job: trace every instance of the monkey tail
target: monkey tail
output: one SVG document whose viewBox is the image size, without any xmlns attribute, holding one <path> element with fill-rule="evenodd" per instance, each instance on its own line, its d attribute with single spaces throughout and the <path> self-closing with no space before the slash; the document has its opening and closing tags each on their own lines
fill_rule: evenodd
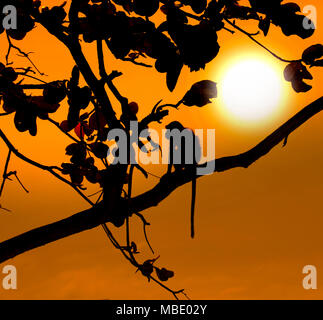
<svg viewBox="0 0 323 320">
<path fill-rule="evenodd" d="M 194 238 L 195 234 L 194 219 L 195 208 L 196 194 L 196 177 L 194 177 L 192 181 L 192 190 L 191 207 L 191 238 Z"/>
</svg>

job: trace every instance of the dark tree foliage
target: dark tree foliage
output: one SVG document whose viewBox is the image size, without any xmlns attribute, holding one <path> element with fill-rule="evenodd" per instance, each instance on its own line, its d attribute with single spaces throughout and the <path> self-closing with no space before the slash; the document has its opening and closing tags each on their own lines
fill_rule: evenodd
<svg viewBox="0 0 323 320">
<path fill-rule="evenodd" d="M 17 29 L 1 30 L 2 36 L 7 36 L 9 47 L 6 61 L 0 64 L 0 93 L 3 111 L 2 116 L 14 113 L 14 123 L 17 130 L 35 136 L 39 119 L 49 121 L 74 141 L 65 148 L 70 161 L 59 166 L 45 166 L 19 153 L 0 128 L 0 136 L 9 148 L 0 195 L 7 178 L 12 174 L 18 178 L 15 172 L 8 172 L 9 161 L 12 154 L 33 165 L 48 172 L 72 187 L 91 205 L 91 209 L 77 214 L 67 219 L 28 232 L 0 244 L 0 263 L 26 251 L 101 224 L 112 244 L 146 277 L 156 282 L 177 297 L 183 290 L 175 291 L 165 286 L 163 282 L 174 276 L 174 272 L 155 266 L 157 258 L 148 259 L 143 262 L 137 261 L 138 249 L 129 232 L 129 219 L 135 215 L 141 219 L 147 241 L 146 228 L 149 224 L 140 212 L 157 204 L 178 187 L 197 178 L 195 171 L 182 166 L 165 174 L 154 188 L 141 195 L 133 198 L 131 194 L 133 171 L 138 170 L 148 178 L 149 173 L 138 164 L 112 164 L 107 160 L 110 150 L 106 140 L 110 129 L 121 128 L 130 136 L 130 120 L 138 120 L 140 130 L 151 127 L 155 122 L 163 123 L 168 114 L 168 107 L 178 109 L 180 105 L 203 107 L 217 96 L 216 84 L 208 79 L 194 84 L 176 104 L 163 104 L 159 101 L 144 119 L 137 119 L 138 107 L 137 102 L 129 102 L 114 85 L 114 79 L 123 75 L 116 71 L 106 72 L 103 53 L 108 50 L 118 59 L 136 64 L 138 68 L 154 66 L 157 72 L 166 74 L 166 85 L 172 92 L 180 78 L 183 67 L 187 66 L 192 72 L 201 70 L 218 55 L 220 48 L 218 37 L 219 32 L 241 32 L 285 64 L 284 76 L 296 92 L 306 92 L 312 88 L 306 81 L 313 79 L 309 67 L 323 67 L 323 45 L 317 44 L 305 50 L 300 59 L 290 61 L 282 58 L 261 44 L 255 37 L 261 32 L 267 37 L 272 26 L 279 27 L 285 36 L 295 35 L 303 39 L 309 38 L 314 32 L 314 28 L 304 28 L 311 23 L 296 3 L 286 3 L 281 0 L 249 0 L 249 5 L 243 5 L 237 0 L 101 0 L 75 0 L 49 8 L 43 7 L 40 0 L 8 0 L 6 4 L 13 4 L 17 9 Z M 38 24 L 44 27 L 68 48 L 75 61 L 75 66 L 66 78 L 48 83 L 41 79 L 42 74 L 27 54 L 19 48 L 16 41 L 23 40 Z M 294 130 L 322 109 L 322 97 L 305 108 L 257 146 L 244 154 L 215 160 L 215 171 L 220 172 L 236 167 L 247 167 L 288 137 Z M 82 41 L 96 44 L 100 78 L 96 77 L 82 51 Z M 148 152 L 159 152 L 159 147 L 150 136 L 140 136 L 135 147 Z M 23 69 L 14 67 L 9 61 L 10 50 L 15 50 L 27 58 L 31 66 Z M 117 227 L 126 226 L 127 240 L 125 245 L 120 244 L 107 225 L 107 221 Z M 98 199 L 94 204 L 83 192 L 87 183 L 96 184 L 100 190 Z M 238 25 L 239 20 L 251 20 L 257 22 L 259 30 L 257 34 L 248 33 Z M 67 116 L 58 123 L 50 118 L 66 101 L 68 106 Z M 122 115 L 118 119 L 109 98 L 110 93 L 116 97 L 122 108 Z M 38 83 L 26 84 L 26 80 L 33 78 Z M 33 95 L 30 90 L 40 90 L 43 94 Z M 85 86 L 80 85 L 80 76 L 87 82 Z M 153 23 L 158 16 L 159 24 Z"/>
</svg>

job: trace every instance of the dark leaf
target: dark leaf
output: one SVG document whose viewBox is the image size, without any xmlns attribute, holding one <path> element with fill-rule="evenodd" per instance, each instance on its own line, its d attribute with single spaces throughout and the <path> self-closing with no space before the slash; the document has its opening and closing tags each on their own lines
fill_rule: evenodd
<svg viewBox="0 0 323 320">
<path fill-rule="evenodd" d="M 168 69 L 166 77 L 167 86 L 170 91 L 173 91 L 175 88 L 179 77 L 183 66 L 183 64 L 181 61 L 177 60 L 176 62 L 175 60 L 173 66 Z"/>
<path fill-rule="evenodd" d="M 106 158 L 109 150 L 109 147 L 105 144 L 101 142 L 96 142 L 91 144 L 90 143 L 90 147 L 92 151 L 95 156 L 101 159 Z"/>
<path fill-rule="evenodd" d="M 76 66 L 74 66 L 72 70 L 72 72 L 70 82 L 73 86 L 77 86 L 79 83 L 80 72 L 78 67 Z"/>
<path fill-rule="evenodd" d="M 192 9 L 195 13 L 200 14 L 206 9 L 207 5 L 207 0 L 191 0 L 190 3 L 190 5 Z"/>
<path fill-rule="evenodd" d="M 211 102 L 210 99 L 218 97 L 217 96 L 217 87 L 215 82 L 208 80 L 205 80 L 197 82 L 191 88 L 185 95 L 183 99 L 183 103 L 187 106 L 196 106 L 201 107 Z"/>
<path fill-rule="evenodd" d="M 293 81 L 292 82 L 292 86 L 294 90 L 298 93 L 303 92 L 307 92 L 312 89 L 312 86 L 309 85 L 304 82 L 305 81 L 299 80 L 295 80 Z"/>
<path fill-rule="evenodd" d="M 43 91 L 43 94 L 45 101 L 51 104 L 57 104 L 61 102 L 66 96 L 66 90 L 64 82 L 56 81 L 58 82 L 54 82 L 47 84 Z"/>
<path fill-rule="evenodd" d="M 323 67 L 323 59 L 319 60 L 317 60 L 312 63 L 312 66 Z"/>
<path fill-rule="evenodd" d="M 269 31 L 270 25 L 270 18 L 266 17 L 265 19 L 261 19 L 259 22 L 259 29 L 261 29 L 266 37 Z"/>
<path fill-rule="evenodd" d="M 156 267 L 155 268 L 157 276 L 158 277 L 160 281 L 166 281 L 170 278 L 174 277 L 174 272 L 166 269 L 164 268 L 160 269 Z"/>
<path fill-rule="evenodd" d="M 306 64 L 313 65 L 317 59 L 319 59 L 323 57 L 323 45 L 321 44 L 317 44 L 311 46 L 304 51 L 302 55 L 302 59 Z"/>
<path fill-rule="evenodd" d="M 134 10 L 136 14 L 149 17 L 155 14 L 157 11 L 159 7 L 159 0 L 133 0 L 133 10 Z"/>
</svg>

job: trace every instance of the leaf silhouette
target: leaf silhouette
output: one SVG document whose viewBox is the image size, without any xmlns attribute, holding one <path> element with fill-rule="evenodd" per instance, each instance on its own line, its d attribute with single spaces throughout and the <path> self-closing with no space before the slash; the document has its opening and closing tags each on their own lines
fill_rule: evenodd
<svg viewBox="0 0 323 320">
<path fill-rule="evenodd" d="M 133 9 L 135 13 L 142 16 L 149 17 L 155 14 L 156 12 L 159 8 L 159 0 L 133 0 Z"/>
<path fill-rule="evenodd" d="M 323 57 L 323 45 L 321 44 L 317 44 L 309 47 L 305 50 L 304 51 L 302 55 L 302 59 L 306 64 L 311 65 L 315 65 L 316 62 L 317 64 L 317 60 Z"/>
<path fill-rule="evenodd" d="M 155 269 L 157 276 L 159 279 L 159 280 L 163 281 L 163 282 L 168 280 L 173 277 L 174 277 L 174 272 L 166 269 L 167 268 L 158 269 L 160 268 L 155 267 Z"/>
<path fill-rule="evenodd" d="M 215 82 L 208 80 L 204 80 L 198 82 L 194 84 L 193 85 L 190 90 L 186 93 L 183 99 L 183 103 L 187 106 L 196 106 L 201 107 L 211 102 L 210 98 L 211 99 L 217 97 L 217 87 Z"/>
<path fill-rule="evenodd" d="M 297 93 L 309 91 L 312 87 L 303 81 L 304 79 L 308 80 L 312 80 L 313 78 L 312 76 L 305 66 L 300 62 L 292 62 L 285 67 L 284 74 L 285 80 L 291 82 L 293 88 Z"/>
</svg>

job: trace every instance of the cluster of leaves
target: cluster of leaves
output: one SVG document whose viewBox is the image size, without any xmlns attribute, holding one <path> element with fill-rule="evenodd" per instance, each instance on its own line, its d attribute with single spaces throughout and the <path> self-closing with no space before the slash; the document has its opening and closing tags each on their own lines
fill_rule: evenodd
<svg viewBox="0 0 323 320">
<path fill-rule="evenodd" d="M 267 35 L 271 22 L 275 25 L 280 27 L 283 33 L 287 36 L 296 35 L 304 39 L 312 36 L 314 32 L 314 28 L 304 28 L 304 23 L 308 26 L 313 23 L 305 16 L 300 14 L 301 10 L 298 4 L 294 3 L 287 3 L 282 4 L 283 0 L 273 0 L 269 1 L 255 0 L 249 0 L 252 8 L 259 13 L 266 15 L 261 21 L 260 19 L 259 28 L 263 30 L 264 34 Z"/>
<path fill-rule="evenodd" d="M 219 51 L 217 32 L 224 28 L 224 20 L 229 19 L 254 19 L 259 21 L 259 27 L 266 35 L 271 23 L 280 26 L 286 35 L 294 34 L 304 38 L 311 36 L 314 29 L 305 29 L 303 25 L 305 17 L 297 13 L 301 9 L 294 3 L 282 4 L 282 0 L 275 0 L 270 3 L 256 0 L 250 0 L 250 7 L 240 5 L 238 0 L 210 0 L 153 1 L 135 0 L 93 1 L 83 0 L 78 3 L 77 20 L 69 22 L 71 27 L 63 29 L 65 32 L 82 35 L 85 42 L 91 42 L 103 39 L 116 58 L 123 59 L 131 56 L 134 61 L 140 56 L 155 59 L 155 67 L 159 72 L 166 73 L 167 85 L 170 90 L 174 89 L 183 66 L 187 65 L 192 71 L 197 71 L 215 58 Z M 37 134 L 36 118 L 47 119 L 49 114 L 57 111 L 62 101 L 67 97 L 68 107 L 67 119 L 61 122 L 60 128 L 67 133 L 73 130 L 80 141 L 67 147 L 66 153 L 71 156 L 71 162 L 62 164 L 63 173 L 68 174 L 75 185 L 81 186 L 85 176 L 90 183 L 100 183 L 99 169 L 94 165 L 95 157 L 107 164 L 106 159 L 110 150 L 106 143 L 108 131 L 107 118 L 89 86 L 79 86 L 80 71 L 76 65 L 73 69 L 69 80 L 52 82 L 46 85 L 41 96 L 28 96 L 16 82 L 18 76 L 14 69 L 0 65 L 0 84 L 4 110 L 8 113 L 15 112 L 15 125 L 20 132 L 29 131 L 32 136 Z M 297 92 L 306 92 L 312 87 L 303 81 L 312 77 L 305 65 L 312 66 L 322 66 L 323 45 L 315 45 L 304 51 L 302 59 L 291 63 L 285 68 L 285 77 Z M 40 1 L 28 1 L 16 0 L 18 13 L 31 21 L 44 21 L 53 28 L 62 28 L 66 17 L 65 3 L 59 6 L 40 8 Z M 216 84 L 208 79 L 194 84 L 181 100 L 179 104 L 202 107 L 217 95 Z M 132 102 L 123 107 L 120 122 L 127 129 L 130 120 L 137 120 L 138 103 Z M 141 129 L 148 128 L 149 121 L 160 121 L 167 113 L 158 107 L 151 115 L 143 119 Z M 148 19 L 159 11 L 165 16 L 165 20 L 158 26 Z M 18 34 L 26 33 L 32 29 L 29 22 L 24 30 L 18 26 Z M 9 34 L 10 37 L 19 40 L 24 37 Z M 91 104 L 95 107 L 91 112 L 86 111 Z M 138 140 L 138 147 L 143 149 L 143 143 Z M 196 15 L 186 13 L 187 9 Z M 145 137 L 152 143 L 150 137 Z"/>
<path fill-rule="evenodd" d="M 284 70 L 284 74 L 285 80 L 291 82 L 293 89 L 297 92 L 305 92 L 309 91 L 312 87 L 303 80 L 312 80 L 313 77 L 305 65 L 305 64 L 310 67 L 316 66 L 323 67 L 323 59 L 321 59 L 323 56 L 323 45 L 319 44 L 311 46 L 304 51 L 302 55 L 302 60 L 289 63 Z"/>
<path fill-rule="evenodd" d="M 66 82 L 66 91 L 68 99 L 69 110 L 66 122 L 63 123 L 61 127 L 67 132 L 68 132 L 77 127 L 76 132 L 79 137 L 83 138 L 85 133 L 89 137 L 93 132 L 94 128 L 86 123 L 86 119 L 89 115 L 84 113 L 81 118 L 80 114 L 81 110 L 85 110 L 89 105 L 91 100 L 92 94 L 91 90 L 88 86 L 80 87 L 79 82 L 80 73 L 78 67 L 75 66 L 72 71 L 72 74 L 70 80 Z"/>
<path fill-rule="evenodd" d="M 60 106 L 60 102 L 64 99 L 64 94 L 63 83 L 59 81 L 48 83 L 45 87 L 41 96 L 32 96 L 26 95 L 22 88 L 20 87 L 19 83 L 14 83 L 18 78 L 17 72 L 11 67 L 6 67 L 2 64 L 0 64 L 0 94 L 3 101 L 2 107 L 4 111 L 9 114 L 11 113 L 15 113 L 14 122 L 18 131 L 22 132 L 29 131 L 30 134 L 34 136 L 37 134 L 37 125 L 36 121 L 38 116 L 41 119 L 47 119 L 49 113 L 53 113 L 57 111 Z"/>
<path fill-rule="evenodd" d="M 202 68 L 216 57 L 220 48 L 217 32 L 224 28 L 224 19 L 254 19 L 259 21 L 259 28 L 267 35 L 271 23 L 280 27 L 286 36 L 296 35 L 302 38 L 309 38 L 314 32 L 313 28 L 304 28 L 304 23 L 310 25 L 311 21 L 300 13 L 300 7 L 294 3 L 282 4 L 282 0 L 267 1 L 250 0 L 250 7 L 240 5 L 238 0 L 201 1 L 197 0 L 163 1 L 162 6 L 158 0 L 151 1 L 137 0 L 116 0 L 112 2 L 108 1 L 89 1 L 83 0 L 80 10 L 85 16 L 80 18 L 76 28 L 86 42 L 91 42 L 98 39 L 104 39 L 112 53 L 119 59 L 129 59 L 134 61 L 138 58 L 147 56 L 156 60 L 155 67 L 158 72 L 165 73 L 168 87 L 172 91 L 175 87 L 183 66 L 187 65 L 191 71 L 197 71 Z M 157 14 L 158 8 L 165 16 L 165 21 L 157 26 L 147 18 Z M 196 15 L 194 24 L 189 19 L 190 15 L 185 12 L 185 7 L 189 7 Z M 131 16 L 135 14 L 144 18 Z M 117 10 L 121 7 L 124 11 Z"/>
<path fill-rule="evenodd" d="M 300 7 L 295 3 L 283 3 L 283 0 L 264 1 L 258 0 L 249 0 L 250 7 L 241 5 L 238 0 L 184 0 L 176 1 L 116 0 L 112 1 L 102 0 L 81 0 L 78 5 L 77 21 L 70 21 L 70 28 L 63 30 L 82 35 L 85 42 L 92 42 L 96 40 L 104 40 L 109 48 L 116 58 L 129 60 L 135 62 L 140 57 L 149 57 L 155 60 L 155 67 L 158 72 L 166 73 L 167 87 L 172 91 L 175 87 L 183 66 L 187 65 L 191 71 L 197 71 L 202 68 L 216 57 L 220 48 L 217 33 L 224 28 L 224 19 L 253 19 L 259 21 L 259 28 L 267 35 L 271 24 L 278 25 L 286 36 L 296 35 L 302 38 L 309 38 L 314 32 L 314 28 L 305 28 L 304 25 L 311 25 L 311 21 L 301 13 Z M 34 27 L 34 21 L 33 16 L 42 21 L 52 28 L 62 28 L 67 14 L 65 10 L 65 2 L 59 6 L 41 8 L 41 1 L 29 1 L 15 0 L 18 12 L 23 18 L 18 19 L 23 27 L 10 31 L 9 35 L 16 39 L 22 39 L 26 33 Z M 78 117 L 78 108 L 72 108 L 69 118 L 69 128 L 74 128 Z M 164 20 L 159 26 L 148 19 L 153 16 L 159 11 L 166 16 Z M 304 91 L 305 87 L 298 82 L 293 82 L 297 91 Z M 83 87 L 84 105 L 88 101 L 89 91 Z M 186 11 L 194 12 L 195 16 L 191 14 Z M 79 101 L 72 104 L 80 105 Z"/>
<path fill-rule="evenodd" d="M 161 268 L 161 269 L 155 266 L 154 265 L 154 264 L 159 257 L 158 257 L 154 259 L 149 259 L 139 266 L 138 270 L 140 270 L 143 275 L 144 276 L 148 278 L 148 282 L 149 281 L 154 271 L 155 271 L 157 276 L 159 280 L 164 282 L 168 280 L 173 277 L 174 277 L 174 272 L 165 268 Z"/>
<path fill-rule="evenodd" d="M 62 163 L 62 173 L 70 176 L 71 182 L 78 187 L 82 187 L 84 179 L 93 184 L 98 183 L 103 189 L 106 177 L 111 175 L 112 170 L 110 165 L 100 171 L 95 164 L 95 159 L 101 159 L 105 164 L 110 150 L 106 143 L 108 130 L 107 124 L 103 115 L 99 110 L 95 110 L 91 115 L 87 112 L 80 116 L 77 122 L 74 123 L 74 129 L 75 133 L 82 141 L 68 145 L 66 149 L 66 154 L 71 156 L 69 163 Z M 217 97 L 216 83 L 208 80 L 204 80 L 194 84 L 180 102 L 187 106 L 196 106 L 201 107 L 211 102 L 210 99 Z M 139 109 L 137 102 L 130 102 L 124 110 L 119 120 L 127 127 L 130 120 L 137 120 L 136 115 Z M 161 114 L 161 118 L 169 113 L 156 109 L 146 119 Z M 149 152 L 139 137 L 136 145 L 143 151 Z M 67 86 L 71 88 L 71 82 L 75 81 L 76 68 L 74 68 L 72 74 L 71 80 Z M 64 120 L 60 126 L 64 131 L 64 127 L 69 127 L 69 120 Z M 149 123 L 145 124 L 143 120 L 140 125 L 142 129 L 148 127 Z M 126 175 L 121 183 L 122 184 L 128 183 L 128 175 Z M 149 136 L 145 138 L 154 146 L 154 143 Z M 147 173 L 142 168 L 138 167 L 147 178 Z M 156 144 L 152 151 L 157 150 L 159 146 Z M 104 138 L 100 132 L 105 132 Z M 121 177 L 114 177 L 115 181 Z M 71 103 L 68 111 L 71 112 Z M 153 118 L 155 121 L 160 118 Z M 85 135 L 89 137 L 85 140 Z M 95 142 L 91 142 L 94 138 Z"/>
<path fill-rule="evenodd" d="M 95 161 L 93 157 L 87 157 L 87 146 L 83 143 L 73 143 L 66 147 L 66 154 L 71 156 L 70 163 L 62 163 L 63 174 L 67 174 L 70 176 L 72 183 L 78 186 L 82 184 L 84 177 L 91 183 L 95 183 L 99 182 L 101 177 L 98 168 L 94 165 Z"/>
</svg>

